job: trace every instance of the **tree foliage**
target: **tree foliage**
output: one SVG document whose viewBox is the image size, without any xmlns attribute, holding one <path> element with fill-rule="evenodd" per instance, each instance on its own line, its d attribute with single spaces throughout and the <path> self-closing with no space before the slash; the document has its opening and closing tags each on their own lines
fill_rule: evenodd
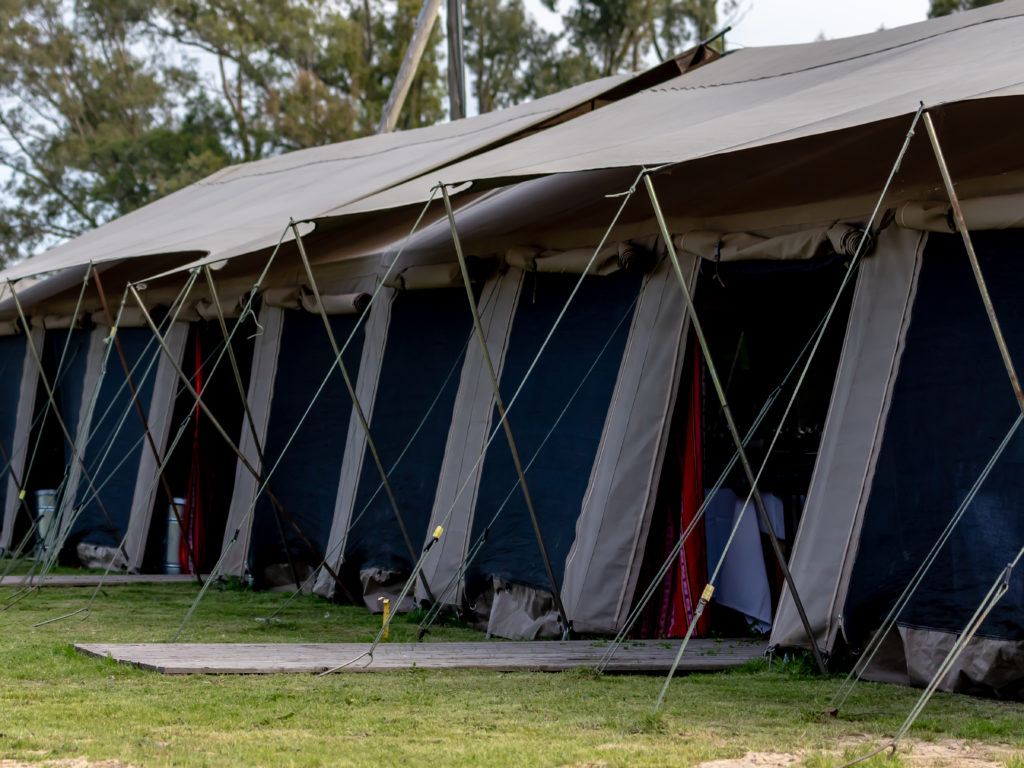
<svg viewBox="0 0 1024 768">
<path fill-rule="evenodd" d="M 934 18 L 935 17 L 948 15 L 955 12 L 976 8 L 1000 2 L 1000 0 L 930 0 L 929 17 Z"/>
<path fill-rule="evenodd" d="M 402 61 L 423 0 L 0 0 L 0 17 L 7 31 L 0 41 L 0 262 L 29 254 L 130 211 L 230 164 L 360 136 L 374 131 Z M 541 28 L 525 9 L 522 0 L 464 0 L 467 77 L 481 113 L 561 90 L 595 77 L 644 67 L 708 35 L 717 25 L 716 0 L 574 0 L 560 33 Z M 436 25 L 397 125 L 404 130 L 443 120 L 446 87 L 440 62 L 443 24 Z"/>
</svg>

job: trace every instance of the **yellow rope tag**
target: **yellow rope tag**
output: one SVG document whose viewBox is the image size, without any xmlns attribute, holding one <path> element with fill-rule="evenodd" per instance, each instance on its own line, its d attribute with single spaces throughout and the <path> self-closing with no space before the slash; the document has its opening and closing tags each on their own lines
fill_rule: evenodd
<svg viewBox="0 0 1024 768">
<path fill-rule="evenodd" d="M 714 592 L 714 587 L 712 584 L 708 584 L 705 588 L 701 596 L 701 599 L 706 602 L 710 600 Z"/>
<path fill-rule="evenodd" d="M 438 539 L 442 536 L 444 528 L 439 524 L 433 532 L 433 538 Z"/>
<path fill-rule="evenodd" d="M 27 490 L 23 489 L 19 492 L 19 500 L 24 500 L 26 496 L 26 491 Z"/>
<path fill-rule="evenodd" d="M 116 324 L 115 326 L 111 326 L 111 328 L 109 334 L 109 338 L 113 339 L 116 334 L 117 330 Z"/>
</svg>

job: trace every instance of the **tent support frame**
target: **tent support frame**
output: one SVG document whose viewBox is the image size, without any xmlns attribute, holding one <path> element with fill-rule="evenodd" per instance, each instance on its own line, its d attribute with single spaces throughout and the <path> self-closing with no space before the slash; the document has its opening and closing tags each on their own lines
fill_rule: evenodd
<svg viewBox="0 0 1024 768">
<path fill-rule="evenodd" d="M 134 284 L 129 284 L 128 289 L 139 306 L 142 316 L 153 332 L 157 341 L 164 353 L 170 361 L 178 377 L 194 400 L 210 421 L 212 425 L 233 451 L 245 468 L 256 480 L 264 485 L 264 491 L 273 505 L 295 529 L 304 542 L 321 561 L 321 563 L 347 597 L 351 598 L 337 573 L 330 567 L 317 548 L 286 510 L 283 505 L 260 475 L 259 471 L 253 466 L 238 447 L 198 393 L 167 347 L 165 339 L 159 332 Z"/>
<path fill-rule="evenodd" d="M 751 489 L 751 494 L 761 520 L 766 530 L 777 562 L 791 592 L 794 603 L 809 640 L 816 665 L 821 674 L 827 674 L 827 668 L 789 568 L 756 483 L 756 480 L 711 356 L 699 317 L 680 265 L 664 215 L 659 203 L 650 173 L 645 173 L 643 179 L 674 271 L 680 286 L 691 322 L 724 416 L 740 462 Z M 706 589 L 701 598 L 702 603 L 711 597 Z"/>
<path fill-rule="evenodd" d="M 496 404 L 512 457 L 546 572 L 552 587 L 552 595 L 563 629 L 563 638 L 572 635 L 572 626 L 567 617 L 541 528 L 527 483 L 507 414 L 499 389 L 498 380 L 488 348 L 485 335 L 477 308 L 467 264 L 462 248 L 447 187 L 444 183 L 439 183 L 445 207 L 469 305 L 473 317 L 475 333 L 482 350 L 483 356 L 489 375 Z"/>
<path fill-rule="evenodd" d="M 260 468 L 266 466 L 265 458 L 261 443 L 250 408 L 238 365 L 231 343 L 231 336 L 228 330 L 209 266 L 205 264 L 202 269 L 207 283 L 210 296 L 215 308 L 219 325 L 224 339 L 226 350 L 249 428 L 252 436 Z M 287 538 L 281 516 L 276 506 L 272 505 L 275 523 L 285 552 L 286 560 L 297 590 L 301 591 L 302 585 Z"/>
<path fill-rule="evenodd" d="M 930 114 L 926 110 L 923 114 L 923 120 L 951 205 L 953 217 L 964 244 L 988 319 L 1017 401 L 1023 415 L 1024 413 L 1024 394 L 999 323 L 995 311 L 973 244 L 948 166 Z"/>
<path fill-rule="evenodd" d="M 342 352 L 335 337 L 316 282 L 301 235 L 296 222 L 292 220 L 290 224 L 309 285 L 315 299 L 338 367 L 365 436 L 366 443 L 382 482 L 387 497 L 393 511 L 402 536 L 414 564 L 418 561 L 419 557 L 414 547 L 404 520 L 391 487 L 390 480 L 381 460 L 364 410 L 359 400 L 349 374 L 342 358 Z M 421 570 L 420 577 L 426 594 L 432 603 L 436 601 Z"/>
<path fill-rule="evenodd" d="M 117 329 L 97 268 L 93 265 L 92 270 L 93 278 L 105 316 L 112 330 L 112 336 L 126 379 L 133 403 L 138 414 L 151 452 L 158 467 L 160 481 L 180 530 L 184 533 L 185 529 L 179 508 L 172 493 L 164 469 L 164 463 L 152 434 L 149 423 L 131 375 L 131 371 Z M 186 535 L 185 543 L 188 554 L 194 568 L 195 579 L 200 587 L 203 583 L 192 545 Z"/>
<path fill-rule="evenodd" d="M 49 409 L 52 410 L 66 440 L 71 449 L 73 458 L 80 466 L 84 477 L 111 531 L 116 534 L 117 530 L 101 498 L 83 457 L 65 422 L 60 413 L 55 398 L 55 394 L 47 376 L 39 353 L 30 337 L 27 343 L 34 362 L 39 370 L 40 380 L 43 384 L 47 395 Z M 12 283 L 8 281 L 8 289 L 15 303 L 20 320 L 27 331 L 30 327 L 23 307 Z M 67 500 L 62 506 L 66 506 Z M 119 548 L 123 555 L 123 549 Z"/>
</svg>

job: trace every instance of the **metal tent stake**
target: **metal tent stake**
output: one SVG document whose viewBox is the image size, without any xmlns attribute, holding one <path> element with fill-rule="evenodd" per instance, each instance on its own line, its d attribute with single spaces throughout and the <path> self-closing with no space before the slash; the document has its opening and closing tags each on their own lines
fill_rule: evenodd
<svg viewBox="0 0 1024 768">
<path fill-rule="evenodd" d="M 762 522 L 767 532 L 777 562 L 789 587 L 795 606 L 808 637 L 817 667 L 822 674 L 827 674 L 827 669 L 775 532 L 756 484 L 754 475 L 713 362 L 701 323 L 684 276 L 661 208 L 658 201 L 650 173 L 644 175 L 644 180 L 673 269 L 681 288 L 691 322 L 705 361 L 738 456 L 751 489 L 751 494 Z"/>
<path fill-rule="evenodd" d="M 440 187 L 450 225 L 453 241 L 474 323 L 475 332 L 481 348 L 490 379 L 496 404 L 530 518 L 537 540 L 546 573 L 552 588 L 552 597 L 561 622 L 564 636 L 568 636 L 573 631 L 560 596 L 560 589 L 552 568 L 549 555 L 532 500 L 516 445 L 507 416 L 506 410 L 499 391 L 497 376 L 487 347 L 486 338 L 478 312 L 468 269 L 458 233 L 447 187 L 441 182 Z"/>
</svg>

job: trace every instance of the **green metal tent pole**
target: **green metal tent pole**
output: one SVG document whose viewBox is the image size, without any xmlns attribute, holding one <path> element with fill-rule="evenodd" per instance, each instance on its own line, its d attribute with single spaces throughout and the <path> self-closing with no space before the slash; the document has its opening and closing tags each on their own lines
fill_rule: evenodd
<svg viewBox="0 0 1024 768">
<path fill-rule="evenodd" d="M 218 295 L 216 291 L 211 272 L 207 264 L 202 268 L 215 309 L 224 340 L 227 353 L 246 418 L 252 436 L 260 467 L 266 467 L 264 454 L 259 436 L 257 432 L 235 355 L 231 343 L 231 336 L 228 330 Z M 301 591 L 302 585 L 281 518 L 281 514 L 275 506 L 271 505 L 273 509 L 275 523 L 285 552 L 286 560 L 296 586 L 296 591 Z"/>
<path fill-rule="evenodd" d="M 53 411 L 54 415 L 71 450 L 73 458 L 80 466 L 84 477 L 109 527 L 114 533 L 118 531 L 100 497 L 90 472 L 85 464 L 84 458 L 79 451 L 75 442 L 72 438 L 70 432 L 59 411 L 56 401 L 54 391 L 48 378 L 37 350 L 30 337 L 27 343 L 47 395 L 49 408 Z M 23 307 L 12 283 L 8 281 L 8 288 L 16 306 L 20 321 L 27 332 L 30 327 Z"/>
<path fill-rule="evenodd" d="M 554 574 L 547 548 L 528 486 L 502 398 L 500 394 L 497 377 L 487 345 L 486 338 L 478 312 L 466 261 L 463 253 L 447 188 L 445 184 L 441 182 L 440 187 L 450 225 L 453 241 L 474 323 L 475 332 L 480 344 L 489 375 L 496 404 L 525 501 L 536 537 L 545 569 L 552 588 L 552 596 L 563 627 L 563 635 L 568 636 L 572 631 L 572 626 L 567 617 L 560 593 L 560 589 Z"/>
<path fill-rule="evenodd" d="M 164 471 L 164 463 L 151 432 L 149 423 L 131 375 L 131 370 L 118 333 L 116 323 L 110 309 L 106 294 L 102 286 L 99 272 L 95 265 L 92 267 L 93 277 L 105 316 L 112 330 L 112 337 L 126 377 L 126 381 L 149 447 L 158 467 L 159 478 L 175 519 L 181 532 L 186 530 L 177 504 Z M 203 583 L 200 573 L 200 566 L 195 557 L 193 548 L 188 536 L 184 536 L 187 553 L 194 566 L 194 576 L 200 587 Z"/>
<path fill-rule="evenodd" d="M 987 315 L 1016 399 L 1021 410 L 1024 415 L 1024 392 L 1016 372 L 991 299 L 970 235 L 960 203 L 932 121 L 927 110 L 922 116 L 931 144 L 950 202 L 954 220 L 962 238 Z"/>
<path fill-rule="evenodd" d="M 808 638 L 816 664 L 821 674 L 827 674 L 825 663 L 815 638 L 795 584 L 755 481 L 754 475 L 711 356 L 701 323 L 684 276 L 661 208 L 649 173 L 644 175 L 644 181 L 675 273 L 681 288 L 692 325 L 706 364 L 739 459 L 751 488 L 751 494 L 762 522 L 768 534 L 777 563 L 782 571 Z M 706 592 L 701 598 L 702 603 L 711 597 Z"/>
<path fill-rule="evenodd" d="M 364 433 L 368 448 L 384 487 L 385 492 L 393 511 L 403 538 L 414 564 L 420 556 L 415 549 L 391 487 L 387 472 L 384 467 L 372 436 L 367 418 L 355 391 L 354 386 L 342 358 L 342 353 L 338 345 L 329 321 L 304 245 L 303 239 L 298 230 L 296 222 L 292 221 L 291 225 L 299 254 L 307 276 L 309 287 L 312 291 L 339 369 Z M 435 599 L 425 577 L 420 571 L 421 582 L 427 596 L 432 603 Z"/>
</svg>

